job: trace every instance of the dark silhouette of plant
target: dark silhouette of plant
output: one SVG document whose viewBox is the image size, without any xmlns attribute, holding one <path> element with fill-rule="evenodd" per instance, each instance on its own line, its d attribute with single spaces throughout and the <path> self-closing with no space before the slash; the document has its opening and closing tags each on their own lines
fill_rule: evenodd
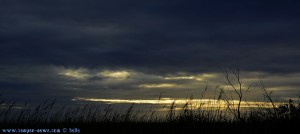
<svg viewBox="0 0 300 134">
<path fill-rule="evenodd" d="M 124 120 L 125 122 L 128 121 L 126 122 L 131 121 L 132 115 L 134 104 L 132 104 L 128 109 L 126 113 L 125 112 Z"/>
<path fill-rule="evenodd" d="M 233 83 L 233 79 L 232 81 L 229 71 L 228 73 L 228 68 L 224 67 L 226 68 L 222 69 L 224 75 L 228 83 L 238 97 L 238 104 L 236 110 L 236 116 L 239 120 L 243 119 L 241 117 L 241 104 L 243 97 L 243 87 L 240 76 L 240 70 L 238 67 L 236 70 L 232 68 L 229 68 L 230 72 L 234 75 L 234 78 L 236 78 L 237 86 Z M 230 102 L 228 97 L 226 96 L 225 96 L 225 100 L 227 103 L 229 107 L 233 107 L 233 104 Z M 222 87 L 220 95 L 221 94 L 222 95 L 226 95 Z M 248 89 L 248 91 L 250 87 L 249 85 Z"/>
<path fill-rule="evenodd" d="M 174 121 L 175 117 L 175 109 L 176 105 L 175 107 L 175 101 L 173 101 L 170 107 L 170 109 L 166 119 L 168 120 L 166 121 Z"/>
<path fill-rule="evenodd" d="M 273 100 L 271 95 L 273 92 L 274 91 L 269 91 L 269 93 L 265 87 L 264 82 L 263 84 L 263 80 L 260 75 L 258 79 L 259 79 L 258 87 L 263 90 L 263 93 L 264 97 L 268 99 L 268 101 L 270 101 L 271 102 L 274 113 L 276 116 L 276 106 Z"/>
<path fill-rule="evenodd" d="M 281 119 L 286 119 L 284 120 L 289 119 L 287 120 L 296 119 L 300 119 L 300 104 L 296 105 L 292 99 L 289 99 L 288 103 L 287 104 L 283 104 L 279 106 L 279 107 L 275 109 L 277 112 L 277 116 Z"/>
</svg>

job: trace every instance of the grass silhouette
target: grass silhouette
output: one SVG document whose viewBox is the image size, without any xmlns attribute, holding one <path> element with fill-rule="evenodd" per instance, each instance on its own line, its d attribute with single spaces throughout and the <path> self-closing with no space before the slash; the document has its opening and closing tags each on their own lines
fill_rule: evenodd
<svg viewBox="0 0 300 134">
<path fill-rule="evenodd" d="M 291 131 L 295 129 L 294 127 L 300 123 L 300 103 L 297 104 L 291 99 L 286 103 L 279 106 L 274 109 L 271 105 L 270 108 L 260 108 L 247 110 L 242 114 L 240 118 L 236 118 L 230 114 L 229 109 L 221 110 L 220 108 L 208 110 L 199 108 L 194 109 L 191 105 L 189 100 L 180 110 L 175 110 L 176 106 L 176 100 L 169 107 L 167 114 L 159 115 L 162 113 L 151 111 L 142 113 L 134 110 L 134 106 L 133 104 L 128 108 L 126 112 L 117 112 L 109 105 L 103 109 L 99 106 L 89 104 L 72 108 L 62 107 L 53 111 L 56 101 L 46 101 L 35 107 L 29 107 L 29 104 L 24 104 L 24 109 L 18 110 L 14 110 L 16 103 L 1 99 L 0 104 L 2 106 L 0 113 L 1 129 L 8 128 L 80 128 L 82 133 L 91 133 L 95 132 L 102 133 L 186 133 L 194 131 L 201 133 L 267 133 L 285 131 Z"/>
</svg>

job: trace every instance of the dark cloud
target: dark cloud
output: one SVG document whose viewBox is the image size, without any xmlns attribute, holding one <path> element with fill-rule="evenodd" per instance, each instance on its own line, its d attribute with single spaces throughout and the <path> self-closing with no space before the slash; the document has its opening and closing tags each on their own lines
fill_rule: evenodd
<svg viewBox="0 0 300 134">
<path fill-rule="evenodd" d="M 179 1 L 163 1 L 155 2 L 151 1 L 111 2 L 88 1 L 84 2 L 74 0 L 70 1 L 37 1 L 33 2 L 17 1 L 3 1 L 1 5 L 1 45 L 1 65 L 58 65 L 96 68 L 100 66 L 108 67 L 145 68 L 159 68 L 158 73 L 184 71 L 209 71 L 216 70 L 218 65 L 229 64 L 238 64 L 248 70 L 256 70 L 276 72 L 293 72 L 298 71 L 299 47 L 299 29 L 298 25 L 299 21 L 297 6 L 298 2 L 293 1 L 268 3 L 259 1 L 213 1 L 191 1 L 187 2 Z"/>
<path fill-rule="evenodd" d="M 37 0 L 33 1 L 9 0 L 0 2 L 0 87 L 5 94 L 23 93 L 25 98 L 31 94 L 40 94 L 44 96 L 59 96 L 67 101 L 75 96 L 92 96 L 96 94 L 103 97 L 116 96 L 120 97 L 131 96 L 139 92 L 140 96 L 157 97 L 161 91 L 165 93 L 166 89 L 141 89 L 141 85 L 156 86 L 171 84 L 183 85 L 176 88 L 173 96 L 187 92 L 183 89 L 189 88 L 196 92 L 196 87 L 203 87 L 207 84 L 214 85 L 223 78 L 210 78 L 201 83 L 188 79 L 162 79 L 166 77 L 192 76 L 196 74 L 215 73 L 220 71 L 219 67 L 225 65 L 239 65 L 246 73 L 248 78 L 256 78 L 247 74 L 253 72 L 260 72 L 265 73 L 269 76 L 276 75 L 283 75 L 275 82 L 276 77 L 266 82 L 271 88 L 280 87 L 296 92 L 298 86 L 296 77 L 300 70 L 300 32 L 299 1 L 274 1 L 270 2 L 254 0 L 240 1 L 189 1 L 175 0 L 145 1 L 136 0 L 130 1 L 113 0 L 107 1 L 85 0 L 41 1 Z M 114 72 L 126 70 L 135 75 L 122 80 L 97 74 L 106 70 Z M 292 77 L 296 80 L 283 80 L 288 77 Z M 67 74 L 62 75 L 65 71 L 72 71 Z M 284 95 L 290 96 L 292 91 Z"/>
</svg>

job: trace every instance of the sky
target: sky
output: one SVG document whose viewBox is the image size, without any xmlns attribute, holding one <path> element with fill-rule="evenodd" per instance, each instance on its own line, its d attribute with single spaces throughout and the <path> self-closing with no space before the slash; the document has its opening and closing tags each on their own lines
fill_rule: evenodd
<svg viewBox="0 0 300 134">
<path fill-rule="evenodd" d="M 184 0 L 112 0 L 108 1 L 88 0 L 0 0 L 0 92 L 3 97 L 23 101 L 39 102 L 46 98 L 55 98 L 63 102 L 73 103 L 76 98 L 134 99 L 150 99 L 157 98 L 161 95 L 167 98 L 187 98 L 192 95 L 196 98 L 200 96 L 207 85 L 207 93 L 204 98 L 214 98 L 221 87 L 229 94 L 233 89 L 228 85 L 221 69 L 228 67 L 239 68 L 244 90 L 250 85 L 254 85 L 245 97 L 250 100 L 256 100 L 262 97 L 262 91 L 255 86 L 258 81 L 258 77 L 261 77 L 268 91 L 274 91 L 273 96 L 278 99 L 297 98 L 300 94 L 300 32 L 299 0 L 272 1 L 250 0 Z"/>
</svg>

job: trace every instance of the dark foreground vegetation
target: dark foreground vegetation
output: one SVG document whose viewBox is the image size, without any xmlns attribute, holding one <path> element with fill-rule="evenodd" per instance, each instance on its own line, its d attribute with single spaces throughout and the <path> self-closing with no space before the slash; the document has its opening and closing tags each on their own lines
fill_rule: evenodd
<svg viewBox="0 0 300 134">
<path fill-rule="evenodd" d="M 102 108 L 95 105 L 87 105 L 71 108 L 63 107 L 58 110 L 54 110 L 55 101 L 49 102 L 45 102 L 35 107 L 30 107 L 18 110 L 14 110 L 14 102 L 1 108 L 0 115 L 1 122 L 0 126 L 2 134 L 4 129 L 23 129 L 27 128 L 34 129 L 60 129 L 60 133 L 64 133 L 62 129 L 66 128 L 68 129 L 67 133 L 116 133 L 121 134 L 132 133 L 180 133 L 184 134 L 192 132 L 201 133 L 256 133 L 276 133 L 280 132 L 285 133 L 295 131 L 297 131 L 300 123 L 300 104 L 290 100 L 286 104 L 282 104 L 274 108 L 259 108 L 247 110 L 241 113 L 240 119 L 233 115 L 238 113 L 230 113 L 229 109 L 222 110 L 218 109 L 205 110 L 201 109 L 192 109 L 187 102 L 187 104 L 181 107 L 181 110 L 175 110 L 175 103 L 171 104 L 168 111 L 164 114 L 155 111 L 141 112 L 134 110 L 134 105 L 132 105 L 124 112 L 120 113 L 116 112 L 109 106 Z M 1 106 L 8 104 L 6 100 L 1 100 Z"/>
</svg>

